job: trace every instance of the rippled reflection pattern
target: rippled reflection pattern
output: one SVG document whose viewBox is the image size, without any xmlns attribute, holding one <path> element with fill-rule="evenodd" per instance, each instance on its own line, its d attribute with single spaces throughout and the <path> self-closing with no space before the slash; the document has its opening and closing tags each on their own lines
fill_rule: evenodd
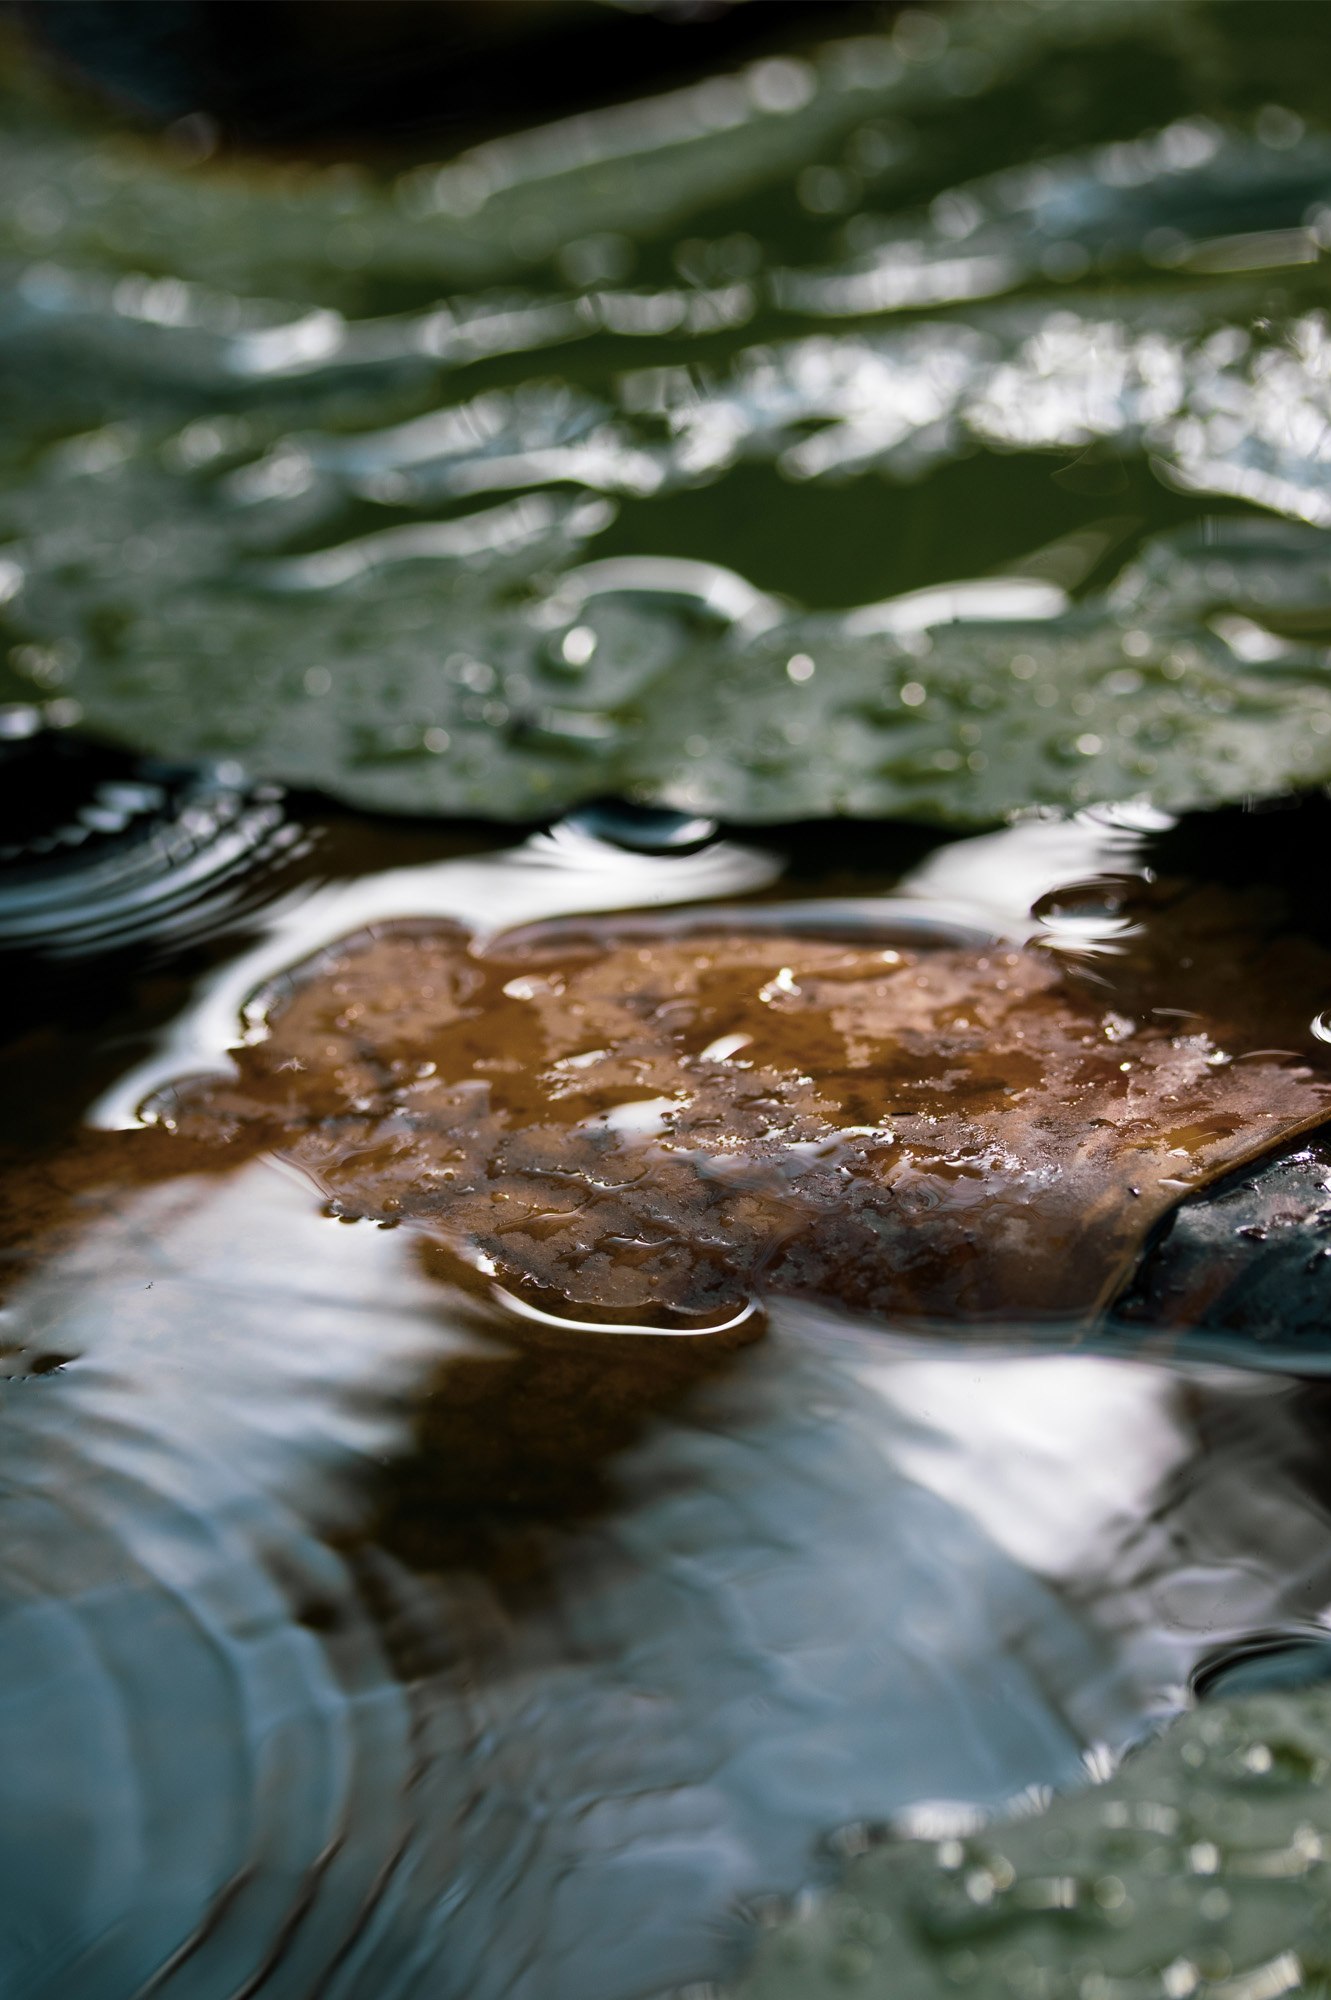
<svg viewBox="0 0 1331 2000">
<path fill-rule="evenodd" d="M 6 1813 L 5 1982 L 11 1992 L 108 1994 L 155 1990 L 232 1993 L 280 1954 L 284 1991 L 309 1992 L 401 1837 L 401 1793 L 412 1764 L 405 1713 L 340 1562 L 317 1537 L 346 1517 L 348 1503 L 334 1481 L 358 1460 L 392 1445 L 397 1429 L 374 1403 L 448 1343 L 429 1298 L 382 1241 L 317 1241 L 318 1220 L 262 1168 L 232 1184 L 182 1180 L 141 1197 L 40 1278 L 13 1310 L 11 1339 L 49 1357 L 77 1356 L 55 1374 L 16 1374 L 6 1388 Z"/>
<path fill-rule="evenodd" d="M 484 1352 L 451 1295 L 417 1275 L 408 1235 L 328 1222 L 307 1189 L 258 1162 L 232 1175 L 184 1178 L 129 1197 L 21 1289 L 9 1313 L 5 1478 L 6 1989 L 17 1994 L 267 1993 L 639 1996 L 734 1969 L 747 1949 L 743 1905 L 816 1876 L 821 1839 L 849 1819 L 884 1820 L 940 1798 L 997 1805 L 1028 1787 L 1074 1783 L 1097 1745 L 1119 1746 L 1171 1705 L 1203 1641 L 1313 1610 L 1331 1583 L 1322 1506 L 1307 1486 L 1299 1402 L 1287 1385 L 1214 1372 L 1190 1384 L 1143 1365 L 1064 1356 L 1017 1359 L 864 1341 L 833 1322 L 796 1315 L 615 1464 L 611 1514 L 546 1536 L 546 1580 L 534 1598 L 506 1598 L 474 1572 L 411 1573 L 373 1539 L 371 1502 L 384 1458 L 413 1465 L 406 1392 L 434 1382 L 434 1450 L 448 1453 L 450 1370 Z"/>
<path fill-rule="evenodd" d="M 29 954 L 51 961 L 78 961 L 139 946 L 163 955 L 208 937 L 275 895 L 277 869 L 309 854 L 313 841 L 285 811 L 280 787 L 252 785 L 233 761 L 193 766 L 128 758 L 47 729 L 8 745 L 0 769 L 6 794 L 0 831 L 0 953 Z"/>
</svg>

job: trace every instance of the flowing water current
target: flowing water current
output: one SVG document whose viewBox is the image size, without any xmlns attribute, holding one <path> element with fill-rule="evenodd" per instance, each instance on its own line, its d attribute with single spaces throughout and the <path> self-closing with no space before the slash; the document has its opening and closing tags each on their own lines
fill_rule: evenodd
<svg viewBox="0 0 1331 2000">
<path fill-rule="evenodd" d="M 0 131 L 9 194 L 0 228 L 0 943 L 6 1108 L 0 1417 L 0 1986 L 19 2000 L 704 2000 L 711 1995 L 1273 2000 L 1330 1976 L 1331 1606 L 1331 939 L 1324 880 L 1331 756 L 1331 370 L 1323 259 L 1331 243 L 1331 119 L 1291 8 L 1264 35 L 1234 6 L 1004 5 L 869 14 L 864 34 L 393 171 L 195 160 L 16 69 Z"/>
</svg>

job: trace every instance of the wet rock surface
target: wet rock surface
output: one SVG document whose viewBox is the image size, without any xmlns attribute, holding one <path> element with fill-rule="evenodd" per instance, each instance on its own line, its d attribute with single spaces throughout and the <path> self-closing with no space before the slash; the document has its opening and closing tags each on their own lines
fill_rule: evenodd
<svg viewBox="0 0 1331 2000">
<path fill-rule="evenodd" d="M 1300 1354 L 1315 1363 L 1324 1352 L 1331 1296 L 1331 1138 L 1323 1131 L 1283 1148 L 1248 1171 L 1225 1177 L 1200 1200 L 1185 1202 L 1174 1212 L 1127 1290 L 1115 1305 L 1115 1316 L 1123 1321 L 1231 1337 L 1278 1350 L 1288 1362 Z"/>
<path fill-rule="evenodd" d="M 817 1996 L 853 1990 L 905 2000 L 957 1989 L 988 1997 L 1017 1992 L 1056 1996 L 1271 1995 L 1317 1990 L 1331 1957 L 1328 1899 L 1331 1796 L 1324 1781 L 1331 1749 L 1331 1695 L 1321 1689 L 1296 1700 L 1267 1695 L 1206 1710 L 1176 1725 L 1162 1742 L 1131 1757 L 1112 1781 L 1030 1820 L 973 1832 L 939 1826 L 939 1837 L 887 1846 L 852 1865 L 842 1888 L 816 1915 L 788 1926 L 764 1947 L 744 1993 L 756 1996 Z"/>
<path fill-rule="evenodd" d="M 1045 950 L 859 944 L 711 929 L 702 915 L 673 937 L 647 918 L 630 935 L 545 931 L 475 949 L 457 932 L 403 930 L 338 949 L 272 1008 L 268 1038 L 241 1052 L 239 1081 L 188 1090 L 161 1112 L 185 1135 L 260 1133 L 314 1179 L 340 1213 L 421 1224 L 501 1284 L 527 1286 L 538 1310 L 689 1332 L 734 1316 L 756 1290 L 811 1295 L 882 1313 L 1094 1312 L 1120 1286 L 1152 1224 L 1188 1190 L 1327 1114 L 1328 1086 L 1294 1058 L 1246 1047 L 1185 1008 L 1134 1020 Z"/>
</svg>

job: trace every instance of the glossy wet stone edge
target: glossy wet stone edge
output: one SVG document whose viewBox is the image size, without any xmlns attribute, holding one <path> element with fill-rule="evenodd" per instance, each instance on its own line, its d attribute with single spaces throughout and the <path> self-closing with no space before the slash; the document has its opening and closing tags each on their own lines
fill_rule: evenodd
<svg viewBox="0 0 1331 2000">
<path fill-rule="evenodd" d="M 1204 1202 L 1186 1201 L 1167 1218 L 1130 1286 L 1116 1303 L 1115 1315 L 1128 1325 L 1149 1323 L 1264 1347 L 1292 1360 L 1299 1355 L 1315 1358 L 1326 1345 L 1327 1278 L 1331 1252 L 1331 1140 L 1320 1131 L 1281 1147 L 1250 1169 L 1225 1176 L 1210 1189 Z"/>
</svg>

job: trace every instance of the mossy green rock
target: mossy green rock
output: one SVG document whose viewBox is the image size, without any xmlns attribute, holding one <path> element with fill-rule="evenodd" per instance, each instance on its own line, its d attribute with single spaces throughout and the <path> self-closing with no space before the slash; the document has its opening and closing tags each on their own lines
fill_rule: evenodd
<svg viewBox="0 0 1331 2000">
<path fill-rule="evenodd" d="M 780 1924 L 762 1943 L 743 1990 L 744 2000 L 836 2000 L 852 1991 L 867 2000 L 933 2000 L 960 1993 L 982 2000 L 1142 2000 L 1278 2000 L 1285 1992 L 1324 1993 L 1331 1976 L 1331 1689 L 1207 1705 L 1128 1758 L 1112 1780 L 1044 1810 L 964 1837 L 902 1840 L 875 1847 L 848 1865 L 842 1884 L 810 1913 Z"/>
<path fill-rule="evenodd" d="M 1170 810 L 1331 781 L 1331 493 L 1323 451 L 1326 357 L 1319 215 L 1331 213 L 1331 147 L 1290 110 L 1253 125 L 1244 99 L 1216 100 L 1216 76 L 1244 74 L 1240 11 L 1116 0 L 923 12 L 654 99 L 492 142 L 388 180 L 362 171 L 200 167 L 13 86 L 0 133 L 9 196 L 0 246 L 0 735 L 76 724 L 140 751 L 235 760 L 255 773 L 384 810 L 537 819 L 606 792 L 755 822 L 837 814 L 981 825 L 1020 811 L 1142 796 Z M 1275 542 L 1218 547 L 1195 521 L 1235 505 L 1276 511 Z M 992 590 L 903 606 L 902 593 L 1019 573 L 1047 577 L 1044 603 Z M 1080 113 L 1046 127 L 1072 62 L 1091 90 Z M 1087 560 L 1031 572 L 1032 545 L 1080 543 Z M 644 586 L 664 557 L 700 588 Z M 1042 162 L 1014 167 L 1034 120 Z"/>
<path fill-rule="evenodd" d="M 604 500 L 527 495 L 450 522 L 385 530 L 302 557 L 271 559 L 220 489 L 166 472 L 159 450 L 119 449 L 114 439 L 46 472 L 6 506 L 25 583 L 0 615 L 11 636 L 0 700 L 81 720 L 103 736 L 165 755 L 236 758 L 263 777 L 329 790 L 365 808 L 531 819 L 607 792 L 752 822 L 841 814 L 983 824 L 1020 810 L 1143 796 L 1175 809 L 1331 781 L 1331 681 L 1320 646 L 1280 640 L 1253 624 L 1269 657 L 1245 658 L 1222 633 L 1288 609 L 1294 590 L 1331 595 L 1331 534 L 1294 526 L 1231 538 L 1218 552 L 1193 535 L 1150 546 L 1109 591 L 1038 619 L 985 612 L 985 591 L 886 631 L 864 630 L 864 615 L 804 614 L 750 592 L 756 615 L 731 620 L 694 591 L 658 591 L 584 567 L 608 508 Z"/>
</svg>

